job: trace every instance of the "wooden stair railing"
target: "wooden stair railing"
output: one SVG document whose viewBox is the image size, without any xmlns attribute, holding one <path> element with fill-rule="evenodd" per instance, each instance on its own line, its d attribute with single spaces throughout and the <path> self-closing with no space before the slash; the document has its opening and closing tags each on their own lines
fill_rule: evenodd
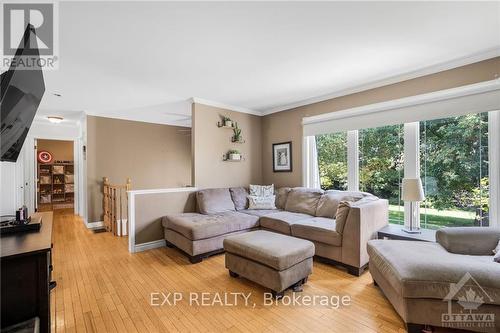
<svg viewBox="0 0 500 333">
<path fill-rule="evenodd" d="M 121 236 L 125 233 L 122 229 L 123 221 L 126 217 L 128 225 L 128 197 L 127 193 L 131 188 L 131 181 L 128 177 L 125 184 L 114 185 L 109 183 L 109 179 L 107 177 L 103 177 L 103 204 L 104 224 L 105 230 L 111 232 L 115 235 Z M 116 225 L 120 222 L 120 226 Z"/>
</svg>

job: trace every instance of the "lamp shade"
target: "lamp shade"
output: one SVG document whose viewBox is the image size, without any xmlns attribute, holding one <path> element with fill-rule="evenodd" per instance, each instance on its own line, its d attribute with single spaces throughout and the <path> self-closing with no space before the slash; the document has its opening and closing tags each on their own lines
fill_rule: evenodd
<svg viewBox="0 0 500 333">
<path fill-rule="evenodd" d="M 420 178 L 404 178 L 402 184 L 402 200 L 405 201 L 419 202 L 425 200 L 424 192 Z"/>
</svg>

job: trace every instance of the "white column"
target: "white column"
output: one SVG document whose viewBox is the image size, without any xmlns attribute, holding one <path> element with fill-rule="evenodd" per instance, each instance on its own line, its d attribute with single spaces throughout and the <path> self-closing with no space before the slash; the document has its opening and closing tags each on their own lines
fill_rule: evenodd
<svg viewBox="0 0 500 333">
<path fill-rule="evenodd" d="M 500 111 L 491 111 L 488 115 L 488 132 L 489 168 L 489 191 L 490 203 L 489 214 L 490 226 L 495 227 L 500 227 L 500 210 L 499 206 L 500 200 Z"/>
<path fill-rule="evenodd" d="M 358 130 L 347 131 L 347 164 L 348 170 L 347 174 L 348 182 L 348 191 L 359 191 L 359 134 Z"/>
<path fill-rule="evenodd" d="M 420 178 L 420 137 L 419 132 L 420 126 L 420 122 L 404 123 L 404 178 Z M 410 217 L 410 203 L 405 201 L 404 208 L 404 219 L 405 227 L 409 227 Z M 420 211 L 418 203 L 415 208 L 415 226 L 420 228 Z"/>
</svg>

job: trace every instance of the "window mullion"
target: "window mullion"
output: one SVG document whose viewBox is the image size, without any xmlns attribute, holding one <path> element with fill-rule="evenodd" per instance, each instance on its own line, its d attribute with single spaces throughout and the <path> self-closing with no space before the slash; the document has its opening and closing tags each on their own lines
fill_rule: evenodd
<svg viewBox="0 0 500 333">
<path fill-rule="evenodd" d="M 420 178 L 420 173 L 420 126 L 420 122 L 404 123 L 404 178 Z M 404 202 L 404 215 L 405 227 L 409 227 L 410 215 L 410 202 Z M 415 225 L 420 228 L 420 211 L 418 203 L 415 208 L 416 210 L 415 215 L 416 213 Z"/>
<path fill-rule="evenodd" d="M 359 191 L 359 134 L 358 130 L 347 131 L 347 151 L 348 181 L 348 191 Z"/>
<path fill-rule="evenodd" d="M 491 111 L 488 115 L 488 131 L 489 163 L 489 195 L 490 205 L 489 212 L 490 226 L 495 227 L 500 227 L 500 213 L 499 209 L 500 193 L 500 123 L 500 111 Z"/>
</svg>

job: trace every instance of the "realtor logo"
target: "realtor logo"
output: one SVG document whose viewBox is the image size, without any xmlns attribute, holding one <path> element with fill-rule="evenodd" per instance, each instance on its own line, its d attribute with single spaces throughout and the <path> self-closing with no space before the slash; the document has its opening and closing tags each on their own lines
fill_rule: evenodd
<svg viewBox="0 0 500 333">
<path fill-rule="evenodd" d="M 481 305 L 488 302 L 493 302 L 493 300 L 473 277 L 468 271 L 458 283 L 450 283 L 450 290 L 443 300 L 448 302 L 448 312 L 442 314 L 442 319 L 443 327 L 447 327 L 463 329 L 475 327 L 491 328 L 495 326 L 495 313 L 487 313 L 480 310 Z M 453 306 L 454 303 L 460 306 Z"/>
<path fill-rule="evenodd" d="M 56 69 L 58 62 L 58 2 L 45 1 L 43 2 L 22 2 L 3 3 L 1 7 L 1 16 L 3 20 L 2 29 L 2 54 L 1 69 L 5 70 L 10 67 L 13 57 L 19 47 L 23 48 L 22 57 L 20 64 L 16 64 L 18 69 L 33 69 L 31 67 L 38 69 L 41 67 L 49 70 Z M 35 38 L 30 38 L 30 43 L 24 44 L 23 36 L 26 29 L 30 23 L 36 32 Z M 34 62 L 34 57 L 40 55 L 40 59 L 35 66 L 30 66 L 26 65 Z"/>
</svg>

